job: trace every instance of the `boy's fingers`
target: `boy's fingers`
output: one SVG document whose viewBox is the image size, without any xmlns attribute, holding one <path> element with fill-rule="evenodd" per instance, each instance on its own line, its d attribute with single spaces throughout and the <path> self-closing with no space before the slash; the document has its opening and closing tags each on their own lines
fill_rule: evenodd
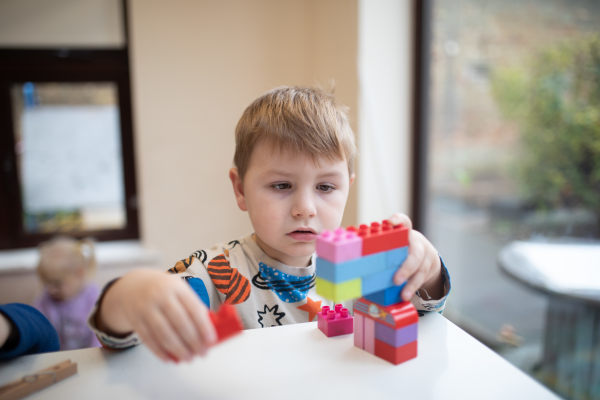
<svg viewBox="0 0 600 400">
<path fill-rule="evenodd" d="M 169 320 L 159 308 L 154 308 L 146 318 L 148 329 L 151 335 L 162 348 L 179 360 L 188 360 L 192 357 L 191 352 L 182 341 L 177 331 L 171 324 Z"/>
<path fill-rule="evenodd" d="M 190 290 L 191 291 L 185 291 L 179 294 L 182 306 L 183 306 L 190 321 L 196 333 L 198 341 L 193 345 L 198 354 L 204 355 L 209 347 L 215 344 L 217 340 L 217 334 L 208 314 L 209 312 L 208 308 L 200 301 L 194 292 Z"/>
<path fill-rule="evenodd" d="M 194 324 L 190 319 L 186 310 L 186 307 L 180 299 L 180 298 L 176 293 L 176 295 L 167 300 L 162 309 L 163 315 L 167 316 L 169 322 L 179 339 L 185 347 L 191 358 L 192 354 L 200 354 L 203 352 L 202 339 Z"/>
<path fill-rule="evenodd" d="M 405 214 L 401 213 L 395 213 L 388 219 L 393 225 L 397 225 L 401 224 L 406 227 L 410 230 L 412 230 L 412 222 L 409 217 Z"/>
<path fill-rule="evenodd" d="M 416 231 L 411 231 L 410 237 L 411 236 L 408 256 L 402 265 L 398 270 L 394 276 L 394 282 L 397 286 L 408 280 L 417 270 L 422 262 L 424 255 L 425 251 L 424 246 L 422 242 L 418 240 L 411 240 L 417 233 Z"/>
<path fill-rule="evenodd" d="M 425 282 L 431 268 L 431 265 L 434 261 L 430 254 L 426 254 L 421 264 L 416 273 L 413 274 L 408 280 L 405 286 L 402 291 L 402 298 L 406 301 L 410 300 L 417 290 L 422 287 Z"/>
<path fill-rule="evenodd" d="M 144 344 L 147 347 L 159 358 L 163 361 L 167 362 L 176 360 L 172 357 L 169 356 L 152 335 L 150 331 L 144 323 L 140 321 L 140 322 L 136 328 L 136 332 L 140 339 Z"/>
<path fill-rule="evenodd" d="M 421 287 L 425 279 L 426 273 L 422 270 L 420 270 L 412 276 L 407 282 L 407 283 L 403 289 L 401 294 L 403 301 L 409 301 L 417 290 Z"/>
</svg>

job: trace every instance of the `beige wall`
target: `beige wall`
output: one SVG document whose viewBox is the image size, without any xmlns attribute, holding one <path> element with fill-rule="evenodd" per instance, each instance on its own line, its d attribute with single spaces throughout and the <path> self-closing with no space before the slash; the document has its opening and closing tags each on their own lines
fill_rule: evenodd
<svg viewBox="0 0 600 400">
<path fill-rule="evenodd" d="M 227 173 L 232 164 L 234 127 L 245 106 L 264 91 L 280 85 L 325 85 L 334 80 L 339 101 L 350 107 L 352 124 L 356 127 L 358 97 L 357 70 L 357 2 L 345 0 L 263 0 L 191 1 L 131 0 L 129 9 L 132 85 L 141 229 L 143 243 L 162 252 L 168 265 L 197 249 L 250 232 L 251 228 L 245 214 L 236 208 Z M 354 192 L 350 200 L 344 224 L 355 223 L 356 205 Z"/>
</svg>

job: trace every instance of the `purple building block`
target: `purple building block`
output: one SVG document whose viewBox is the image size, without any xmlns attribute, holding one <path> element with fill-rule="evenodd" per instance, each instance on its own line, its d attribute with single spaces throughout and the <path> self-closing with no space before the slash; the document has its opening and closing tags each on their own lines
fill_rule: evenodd
<svg viewBox="0 0 600 400">
<path fill-rule="evenodd" d="M 417 331 L 418 323 L 412 324 L 402 328 L 396 329 L 382 323 L 378 322 L 375 327 L 375 338 L 384 342 L 394 347 L 399 347 L 417 340 Z"/>
</svg>

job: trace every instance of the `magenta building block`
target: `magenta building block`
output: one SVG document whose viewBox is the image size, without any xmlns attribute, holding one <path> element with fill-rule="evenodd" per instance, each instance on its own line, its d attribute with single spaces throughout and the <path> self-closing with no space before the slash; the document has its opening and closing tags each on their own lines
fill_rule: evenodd
<svg viewBox="0 0 600 400">
<path fill-rule="evenodd" d="M 333 263 L 338 263 L 362 257 L 362 240 L 355 231 L 339 228 L 334 231 L 324 231 L 316 238 L 316 252 L 319 257 Z"/>
<path fill-rule="evenodd" d="M 349 313 L 348 309 L 343 307 L 341 304 L 336 304 L 334 310 L 331 310 L 329 306 L 323 306 L 320 313 L 318 315 L 318 327 L 326 336 L 330 337 L 353 333 L 353 318 Z"/>
<path fill-rule="evenodd" d="M 399 347 L 417 340 L 417 323 L 412 324 L 399 329 L 395 329 L 382 323 L 377 322 L 375 328 L 375 338 L 384 342 L 394 347 Z"/>
</svg>

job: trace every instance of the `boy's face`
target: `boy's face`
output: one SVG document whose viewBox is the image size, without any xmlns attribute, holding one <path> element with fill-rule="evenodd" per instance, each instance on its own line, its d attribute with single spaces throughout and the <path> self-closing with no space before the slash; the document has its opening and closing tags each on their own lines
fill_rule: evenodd
<svg viewBox="0 0 600 400">
<path fill-rule="evenodd" d="M 259 246 L 271 257 L 285 264 L 293 266 L 307 266 L 315 248 L 315 238 L 324 230 L 331 230 L 340 226 L 349 190 L 353 177 L 349 176 L 347 162 L 342 160 L 319 159 L 316 164 L 309 155 L 279 150 L 268 143 L 258 143 L 253 152 L 243 182 L 234 167 L 230 173 L 238 206 L 249 214 Z"/>
</svg>

